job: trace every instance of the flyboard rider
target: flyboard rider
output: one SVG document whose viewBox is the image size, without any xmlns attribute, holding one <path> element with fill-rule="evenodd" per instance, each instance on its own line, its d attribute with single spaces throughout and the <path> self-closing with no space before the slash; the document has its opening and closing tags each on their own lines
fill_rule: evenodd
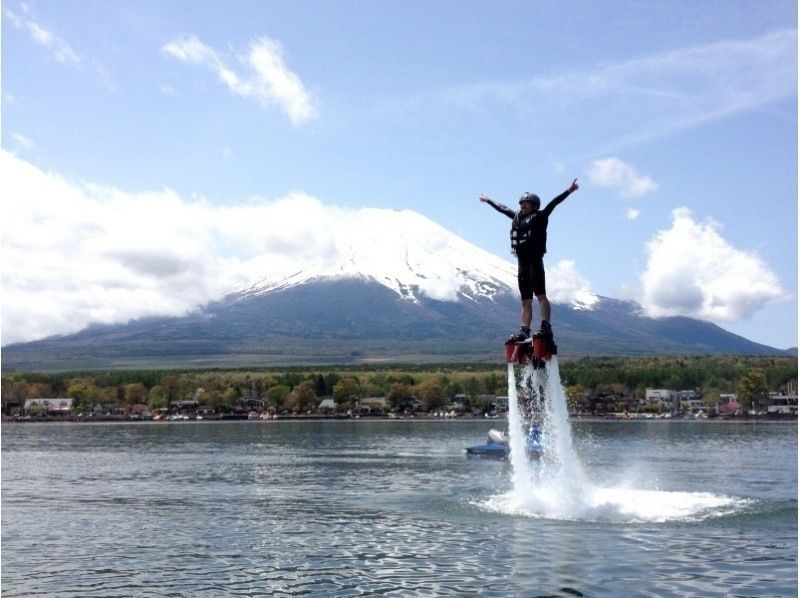
<svg viewBox="0 0 800 598">
<path fill-rule="evenodd" d="M 543 259 L 546 249 L 547 228 L 550 215 L 557 205 L 579 188 L 576 178 L 564 192 L 551 200 L 544 208 L 540 210 L 541 201 L 537 195 L 527 192 L 522 195 L 519 201 L 520 208 L 518 212 L 483 195 L 479 199 L 513 220 L 510 233 L 512 253 L 516 254 L 518 261 L 518 283 L 522 304 L 521 323 L 520 332 L 512 336 L 513 340 L 523 342 L 531 337 L 532 299 L 535 294 L 540 307 L 541 325 L 538 333 L 552 339 L 552 331 L 550 323 L 551 308 L 546 293 L 545 274 Z"/>
</svg>

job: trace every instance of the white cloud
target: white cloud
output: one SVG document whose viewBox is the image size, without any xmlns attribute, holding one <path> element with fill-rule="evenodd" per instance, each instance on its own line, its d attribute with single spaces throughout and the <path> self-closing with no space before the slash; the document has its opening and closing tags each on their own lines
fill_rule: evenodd
<svg viewBox="0 0 800 598">
<path fill-rule="evenodd" d="M 438 106 L 442 112 L 503 118 L 512 113 L 516 127 L 529 126 L 528 134 L 563 136 L 563 123 L 569 123 L 579 130 L 591 130 L 595 138 L 607 140 L 603 150 L 591 149 L 591 153 L 606 152 L 668 135 L 749 111 L 758 110 L 775 102 L 795 97 L 797 90 L 797 29 L 771 31 L 755 38 L 715 42 L 595 67 L 590 70 L 571 70 L 557 76 L 479 83 L 412 95 L 404 100 L 397 100 L 387 107 L 389 113 L 415 112 Z M 787 108 L 787 116 L 794 118 L 797 108 L 791 103 Z"/>
<path fill-rule="evenodd" d="M 283 49 L 279 42 L 263 37 L 257 39 L 251 43 L 248 54 L 239 58 L 240 62 L 249 70 L 245 75 L 240 75 L 226 64 L 215 50 L 206 45 L 195 36 L 186 36 L 164 45 L 162 51 L 185 63 L 208 67 L 231 92 L 243 98 L 256 100 L 263 106 L 277 105 L 290 119 L 297 126 L 317 116 L 318 110 L 315 102 L 298 76 L 286 66 L 283 56 Z"/>
<path fill-rule="evenodd" d="M 19 148 L 27 150 L 31 150 L 35 148 L 35 144 L 30 138 L 18 133 L 12 134 L 12 138 L 16 143 Z"/>
<path fill-rule="evenodd" d="M 686 316 L 718 322 L 729 322 L 746 318 L 768 303 L 787 299 L 787 295 L 774 272 L 755 254 L 739 250 L 730 245 L 719 233 L 720 226 L 713 222 L 697 223 L 688 208 L 678 208 L 673 213 L 673 221 L 670 229 L 658 232 L 647 244 L 648 262 L 641 279 L 643 290 L 641 302 L 647 314 L 654 317 L 673 316 Z"/>
<path fill-rule="evenodd" d="M 35 21 L 28 17 L 28 11 L 23 8 L 25 14 L 21 15 L 6 9 L 6 15 L 16 29 L 27 31 L 30 38 L 37 44 L 47 49 L 53 58 L 59 62 L 68 65 L 79 65 L 82 61 L 78 54 L 64 40 Z"/>
<path fill-rule="evenodd" d="M 216 52 L 204 44 L 196 36 L 187 36 L 169 43 L 162 47 L 163 51 L 184 62 L 191 64 L 198 65 L 207 64 L 219 69 L 221 64 Z"/>
<path fill-rule="evenodd" d="M 329 224 L 318 200 L 297 193 L 281 200 L 218 208 L 205 202 L 187 202 L 168 189 L 158 192 L 132 194 L 113 188 L 73 184 L 54 174 L 46 173 L 6 151 L 0 149 L 0 178 L 3 182 L 2 255 L 2 335 L 4 344 L 77 331 L 92 323 L 118 323 L 149 315 L 180 315 L 250 281 L 256 273 L 289 273 L 303 267 L 309 260 L 333 251 Z"/>
<path fill-rule="evenodd" d="M 558 303 L 578 304 L 583 306 L 590 307 L 597 302 L 597 297 L 591 291 L 589 281 L 582 276 L 577 270 L 575 262 L 570 260 L 562 260 L 547 270 L 547 290 L 548 298 Z"/>
<path fill-rule="evenodd" d="M 653 192 L 657 189 L 657 185 L 649 176 L 639 174 L 634 167 L 615 157 L 611 157 L 604 159 L 594 160 L 588 167 L 588 176 L 591 183 L 601 187 L 617 189 L 624 198 L 640 197 Z"/>
<path fill-rule="evenodd" d="M 626 212 L 626 217 L 627 219 L 632 221 L 637 219 L 638 218 L 640 214 L 640 210 L 632 208 L 629 208 Z"/>
</svg>

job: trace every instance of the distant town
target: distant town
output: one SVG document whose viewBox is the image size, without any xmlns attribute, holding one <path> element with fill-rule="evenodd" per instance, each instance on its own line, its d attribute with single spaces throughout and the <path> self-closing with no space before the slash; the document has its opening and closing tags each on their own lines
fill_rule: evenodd
<svg viewBox="0 0 800 598">
<path fill-rule="evenodd" d="M 24 404 L 10 403 L 4 407 L 3 419 L 21 421 L 103 421 L 148 420 L 161 421 L 249 419 L 254 420 L 313 418 L 385 417 L 391 418 L 404 417 L 477 418 L 503 416 L 508 410 L 508 396 L 479 396 L 478 401 L 489 408 L 474 407 L 468 410 L 466 395 L 457 395 L 442 408 L 434 411 L 427 410 L 418 398 L 414 397 L 393 409 L 386 397 L 367 397 L 356 402 L 355 408 L 343 410 L 332 397 L 323 397 L 315 408 L 303 412 L 269 409 L 262 399 L 239 399 L 233 410 L 218 411 L 195 400 L 176 401 L 153 412 L 144 404 L 133 405 L 130 409 L 112 404 L 98 404 L 88 413 L 74 411 L 74 399 L 66 397 L 25 399 Z M 798 396 L 794 394 L 771 393 L 756 400 L 752 408 L 746 411 L 742 409 L 735 394 L 722 394 L 712 406 L 693 390 L 646 389 L 646 399 L 633 399 L 608 395 L 588 397 L 576 407 L 571 401 L 570 415 L 574 417 L 611 417 L 619 419 L 649 419 L 739 417 L 767 416 L 797 418 Z"/>
<path fill-rule="evenodd" d="M 462 364 L 431 364 L 332 366 L 295 366 L 252 369 L 173 370 L 126 370 L 79 372 L 2 372 L 2 416 L 5 421 L 163 421 L 249 419 L 386 417 L 473 418 L 502 416 L 508 409 L 506 368 L 497 364 L 466 363 Z M 643 418 L 693 418 L 742 417 L 797 418 L 797 357 L 731 356 L 659 357 L 587 357 L 562 361 L 558 367 L 572 417 Z"/>
</svg>

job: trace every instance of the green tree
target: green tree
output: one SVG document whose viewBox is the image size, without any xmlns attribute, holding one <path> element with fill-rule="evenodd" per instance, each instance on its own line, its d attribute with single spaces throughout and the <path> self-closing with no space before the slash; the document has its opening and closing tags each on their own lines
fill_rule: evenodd
<svg viewBox="0 0 800 598">
<path fill-rule="evenodd" d="M 148 398 L 148 407 L 151 412 L 154 412 L 167 407 L 168 403 L 166 398 L 164 394 L 160 392 L 153 394 L 152 388 Z M 154 389 L 161 387 L 153 387 Z"/>
<path fill-rule="evenodd" d="M 714 386 L 707 386 L 702 388 L 701 393 L 703 404 L 707 410 L 711 411 L 716 407 L 721 391 L 718 387 Z"/>
<path fill-rule="evenodd" d="M 315 410 L 317 406 L 317 398 L 314 389 L 313 382 L 309 381 L 305 381 L 298 384 L 289 394 L 286 399 L 287 404 L 290 405 L 293 411 L 298 413 L 302 413 Z"/>
<path fill-rule="evenodd" d="M 571 413 L 575 413 L 580 412 L 582 408 L 587 395 L 586 389 L 580 384 L 568 386 L 566 389 L 568 408 Z"/>
<path fill-rule="evenodd" d="M 262 399 L 264 395 L 266 387 L 265 380 L 263 377 L 258 377 L 253 379 L 252 383 L 252 387 L 254 392 L 255 398 Z"/>
<path fill-rule="evenodd" d="M 429 380 L 419 385 L 418 392 L 420 399 L 428 411 L 434 411 L 443 407 L 446 405 L 446 399 L 441 385 L 437 382 L 433 380 Z"/>
<path fill-rule="evenodd" d="M 241 392 L 239 387 L 228 387 L 221 395 L 221 400 L 218 406 L 219 409 L 223 411 L 231 411 L 235 408 L 237 401 L 241 396 Z"/>
<path fill-rule="evenodd" d="M 740 379 L 736 390 L 737 400 L 743 409 L 748 410 L 752 408 L 754 400 L 766 396 L 768 392 L 768 388 L 766 375 L 764 371 L 760 369 L 751 369 L 747 374 Z"/>
<path fill-rule="evenodd" d="M 224 390 L 216 388 L 211 390 L 206 391 L 203 396 L 204 404 L 212 409 L 216 413 L 229 412 L 233 407 L 236 402 L 232 403 L 226 400 Z"/>
<path fill-rule="evenodd" d="M 74 399 L 73 409 L 77 412 L 80 411 L 91 411 L 95 403 L 102 400 L 102 394 L 99 388 L 87 379 L 76 379 L 68 386 L 67 391 L 68 396 Z"/>
<path fill-rule="evenodd" d="M 345 409 L 354 409 L 356 401 L 361 397 L 361 387 L 357 378 L 353 377 L 342 377 L 333 388 L 333 399 Z"/>
<path fill-rule="evenodd" d="M 314 388 L 315 394 L 319 397 L 328 394 L 328 388 L 323 375 L 324 374 L 318 373 L 314 376 Z"/>
<path fill-rule="evenodd" d="M 465 379 L 463 386 L 465 394 L 470 398 L 474 398 L 478 396 L 481 392 L 481 385 L 478 379 L 474 376 L 470 376 Z"/>
<path fill-rule="evenodd" d="M 268 388 L 266 392 L 268 408 L 273 409 L 278 413 L 284 409 L 286 399 L 289 394 L 291 389 L 284 385 L 276 385 Z"/>
<path fill-rule="evenodd" d="M 124 400 L 126 404 L 131 405 L 142 403 L 146 400 L 147 395 L 147 391 L 143 383 L 133 383 L 124 385 Z"/>
<path fill-rule="evenodd" d="M 149 390 L 148 395 L 148 404 L 150 404 L 150 401 L 155 400 L 164 403 L 163 407 L 167 405 L 167 397 L 164 388 L 159 385 L 155 385 Z"/>
<path fill-rule="evenodd" d="M 412 395 L 410 387 L 406 384 L 396 382 L 391 384 L 387 396 L 389 404 L 393 410 L 397 411 L 410 399 Z"/>
<path fill-rule="evenodd" d="M 182 386 L 181 381 L 177 375 L 168 375 L 161 378 L 158 383 L 163 389 L 166 399 L 170 402 L 182 399 Z"/>
</svg>

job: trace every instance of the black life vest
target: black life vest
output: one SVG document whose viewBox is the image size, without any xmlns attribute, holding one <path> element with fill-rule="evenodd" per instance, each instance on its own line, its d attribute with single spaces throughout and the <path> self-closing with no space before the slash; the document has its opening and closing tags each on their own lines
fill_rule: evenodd
<svg viewBox="0 0 800 598">
<path fill-rule="evenodd" d="M 531 241 L 532 233 L 532 221 L 536 215 L 536 211 L 523 217 L 519 212 L 513 217 L 510 235 L 512 253 L 517 255 L 522 246 L 526 245 Z"/>
<path fill-rule="evenodd" d="M 543 256 L 546 252 L 546 246 L 548 215 L 544 212 L 540 211 L 536 211 L 523 217 L 518 211 L 512 220 L 512 225 L 510 233 L 511 241 L 511 250 L 514 255 L 538 255 Z"/>
</svg>

